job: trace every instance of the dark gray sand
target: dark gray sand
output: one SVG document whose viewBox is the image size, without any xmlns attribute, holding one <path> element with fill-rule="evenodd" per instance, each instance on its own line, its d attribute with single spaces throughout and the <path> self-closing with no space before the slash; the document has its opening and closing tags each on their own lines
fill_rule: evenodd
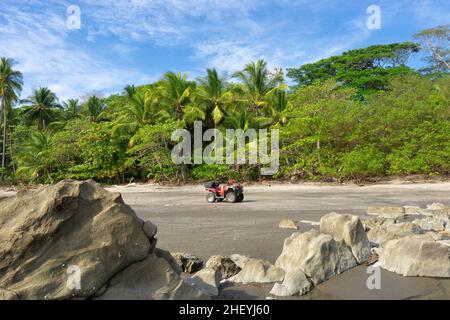
<svg viewBox="0 0 450 320">
<path fill-rule="evenodd" d="M 434 202 L 439 202 L 450 206 L 450 183 L 439 183 L 395 184 L 373 185 L 361 187 L 354 185 L 335 186 L 314 184 L 258 186 L 252 186 L 245 189 L 245 202 L 235 204 L 223 203 L 207 204 L 205 198 L 205 192 L 201 186 L 165 187 L 135 185 L 126 187 L 110 187 L 111 191 L 121 192 L 126 203 L 130 205 L 142 219 L 150 219 L 158 225 L 158 247 L 174 252 L 190 252 L 206 259 L 215 254 L 227 255 L 237 253 L 274 262 L 281 252 L 284 239 L 296 230 L 278 229 L 279 220 L 286 218 L 298 221 L 305 220 L 318 222 L 321 216 L 332 211 L 359 215 L 362 219 L 367 218 L 366 211 L 368 206 L 386 205 L 391 206 L 416 205 L 424 207 Z M 359 266 L 317 286 L 312 292 L 300 298 L 305 299 L 414 299 L 423 298 L 450 299 L 450 280 L 406 277 L 382 270 L 381 275 L 381 289 L 368 290 L 366 284 L 367 278 L 371 275 L 366 273 L 367 267 Z M 238 285 L 224 284 L 220 298 L 233 299 L 264 299 L 268 296 L 272 285 Z M 301 222 L 299 232 L 306 231 L 316 226 Z"/>
</svg>

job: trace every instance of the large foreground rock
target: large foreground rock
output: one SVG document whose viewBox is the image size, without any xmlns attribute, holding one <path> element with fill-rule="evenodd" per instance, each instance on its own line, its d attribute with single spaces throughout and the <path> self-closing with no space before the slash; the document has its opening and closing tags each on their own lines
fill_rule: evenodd
<svg viewBox="0 0 450 320">
<path fill-rule="evenodd" d="M 363 226 L 359 218 L 354 215 L 344 214 L 340 214 L 332 212 L 322 217 L 320 221 L 320 232 L 322 233 L 331 235 L 334 239 L 339 241 L 342 240 L 349 246 L 358 263 L 361 263 L 367 260 L 371 252 L 370 249 L 370 244 Z"/>
<path fill-rule="evenodd" d="M 267 261 L 259 259 L 249 259 L 245 264 L 242 269 L 238 274 L 234 276 L 229 278 L 228 281 L 233 282 L 246 284 L 249 283 L 271 283 L 276 282 L 283 281 L 285 273 L 282 269 L 274 266 Z"/>
<path fill-rule="evenodd" d="M 358 265 L 349 247 L 342 241 L 336 241 L 330 235 L 320 234 L 317 230 L 313 229 L 304 233 L 295 233 L 285 240 L 283 250 L 281 254 L 274 265 L 281 268 L 287 273 L 291 272 L 302 271 L 311 279 L 315 285 Z"/>
<path fill-rule="evenodd" d="M 81 182 L 77 181 L 63 181 L 55 185 L 20 192 L 15 196 L 0 200 L 0 287 L 13 293 L 21 299 L 63 299 L 75 296 L 90 297 L 114 275 L 134 262 L 144 259 L 149 254 L 150 243 L 142 229 L 144 223 L 137 218 L 132 209 L 123 202 L 120 194 L 110 193 L 92 181 Z M 79 276 L 79 281 L 72 281 Z"/>
<path fill-rule="evenodd" d="M 135 263 L 118 274 L 111 280 L 105 293 L 99 297 L 99 299 L 114 300 L 168 300 L 191 299 L 209 299 L 208 295 L 195 285 L 186 282 L 173 270 L 168 262 L 163 258 L 158 257 L 154 254 L 151 254 L 143 261 Z"/>
<path fill-rule="evenodd" d="M 392 240 L 387 242 L 382 250 L 379 251 L 379 258 L 378 265 L 387 270 L 407 276 L 450 277 L 450 263 L 448 247 L 437 242 L 424 240 L 422 236 L 413 236 Z"/>
<path fill-rule="evenodd" d="M 67 180 L 54 185 L 21 192 L 15 196 L 0 200 L 0 299 L 57 299 L 80 298 L 121 299 L 191 299 L 208 298 L 199 288 L 185 283 L 173 267 L 176 263 L 172 256 L 166 251 L 155 248 L 157 227 L 149 221 L 145 223 L 137 217 L 131 208 L 125 204 L 119 194 L 108 192 L 93 181 L 73 181 Z"/>
</svg>

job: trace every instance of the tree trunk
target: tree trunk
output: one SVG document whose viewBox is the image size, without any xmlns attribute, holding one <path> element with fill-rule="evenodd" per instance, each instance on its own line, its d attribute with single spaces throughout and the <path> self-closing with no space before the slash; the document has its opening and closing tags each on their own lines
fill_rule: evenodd
<svg viewBox="0 0 450 320">
<path fill-rule="evenodd" d="M 14 174 L 16 170 L 14 162 L 14 158 L 13 145 L 12 136 L 11 127 L 8 127 L 9 141 L 10 156 L 12 167 L 12 171 Z"/>
<path fill-rule="evenodd" d="M 3 136 L 2 155 L 2 165 L 1 180 L 3 180 L 5 165 L 5 156 L 6 148 L 7 132 L 6 127 L 7 129 L 7 112 L 4 105 L 3 100 L 2 101 L 2 109 L 4 109 L 2 113 L 3 113 Z"/>
<path fill-rule="evenodd" d="M 3 97 L 0 97 L 0 130 L 1 128 L 1 123 L 3 119 L 2 116 L 3 118 Z M 3 165 L 2 166 L 0 176 L 0 180 L 3 180 Z M 2 159 L 3 157 L 3 152 L 2 154 Z M 1 162 L 3 163 L 3 161 Z"/>
</svg>

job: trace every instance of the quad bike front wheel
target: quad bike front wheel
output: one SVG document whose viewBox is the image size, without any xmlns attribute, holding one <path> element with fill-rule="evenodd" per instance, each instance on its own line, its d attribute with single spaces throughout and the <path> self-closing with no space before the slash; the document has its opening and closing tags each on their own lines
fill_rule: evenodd
<svg viewBox="0 0 450 320">
<path fill-rule="evenodd" d="M 237 196 L 235 192 L 233 191 L 231 191 L 227 193 L 225 199 L 227 202 L 234 203 L 237 201 Z"/>
<path fill-rule="evenodd" d="M 214 193 L 213 192 L 210 192 L 206 195 L 206 199 L 208 203 L 214 203 L 216 201 L 216 197 Z"/>
</svg>

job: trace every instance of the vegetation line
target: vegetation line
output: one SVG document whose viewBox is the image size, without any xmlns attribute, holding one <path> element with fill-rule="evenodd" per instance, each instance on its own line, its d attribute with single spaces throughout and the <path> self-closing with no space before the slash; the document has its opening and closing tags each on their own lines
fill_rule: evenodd
<svg viewBox="0 0 450 320">
<path fill-rule="evenodd" d="M 286 74 L 295 84 L 288 86 L 282 69 L 270 70 L 264 60 L 253 61 L 228 78 L 214 69 L 208 69 L 204 77 L 192 80 L 185 74 L 168 72 L 157 82 L 141 86 L 127 85 L 122 93 L 104 97 L 93 95 L 81 100 L 71 99 L 61 103 L 55 93 L 45 87 L 36 88 L 28 99 L 19 99 L 23 84 L 21 71 L 15 70 L 13 59 L 0 58 L 0 86 L 1 180 L 3 184 L 32 183 L 51 183 L 64 178 L 93 179 L 108 183 L 121 183 L 150 180 L 171 182 L 228 178 L 247 180 L 261 179 L 258 165 L 241 165 L 208 164 L 176 166 L 171 159 L 171 151 L 175 143 L 170 138 L 173 131 L 180 128 L 192 130 L 194 121 L 201 120 L 205 131 L 209 128 L 225 129 L 280 128 L 280 170 L 269 179 L 344 180 L 396 175 L 422 174 L 430 176 L 450 174 L 450 127 L 449 26 L 440 26 L 415 34 L 415 42 L 387 44 L 347 51 L 342 54 L 287 70 Z M 423 55 L 426 67 L 418 70 L 408 65 L 411 55 Z"/>
</svg>

